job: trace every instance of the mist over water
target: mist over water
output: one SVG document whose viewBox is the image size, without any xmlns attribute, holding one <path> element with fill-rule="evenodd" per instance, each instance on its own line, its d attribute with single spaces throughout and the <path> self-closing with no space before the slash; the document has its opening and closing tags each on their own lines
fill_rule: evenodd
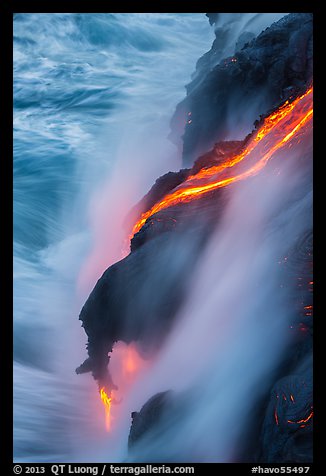
<svg viewBox="0 0 326 476">
<path fill-rule="evenodd" d="M 14 451 L 16 461 L 70 461 L 91 460 L 94 448 L 105 444 L 104 411 L 98 396 L 96 385 L 90 376 L 76 377 L 74 369 L 84 357 L 86 338 L 78 320 L 78 314 L 91 289 L 106 267 L 122 257 L 125 235 L 121 223 L 128 211 L 162 173 L 181 167 L 175 148 L 167 139 L 170 118 L 178 101 L 184 97 L 186 84 L 195 68 L 196 61 L 211 45 L 214 34 L 203 14 L 16 14 L 14 21 L 14 353 Z"/>
<path fill-rule="evenodd" d="M 106 268 L 126 254 L 124 220 L 129 210 L 161 174 L 181 168 L 181 160 L 174 145 L 168 141 L 169 122 L 177 103 L 182 99 L 198 58 L 210 48 L 214 35 L 205 14 L 16 14 L 14 21 L 14 451 L 15 461 L 81 462 L 86 461 L 120 461 L 126 458 L 126 444 L 130 423 L 130 411 L 138 409 L 154 392 L 171 388 L 181 392 L 198 383 L 210 369 L 206 365 L 208 359 L 219 360 L 222 352 L 206 345 L 207 334 L 197 329 L 196 310 L 211 282 L 220 279 L 220 268 L 205 267 L 216 262 L 223 263 L 224 277 L 201 311 L 209 320 L 213 306 L 222 307 L 221 313 L 208 324 L 220 328 L 220 317 L 232 306 L 230 325 L 224 328 L 225 342 L 241 333 L 244 343 L 235 354 L 232 346 L 223 353 L 227 366 L 208 384 L 203 380 L 197 406 L 193 410 L 193 420 L 186 420 L 185 429 L 198 423 L 198 412 L 220 385 L 226 390 L 220 394 L 222 409 L 228 392 L 238 392 L 241 382 L 228 383 L 225 376 L 234 370 L 237 359 L 251 340 L 265 342 L 266 330 L 262 325 L 253 337 L 250 331 L 257 323 L 257 313 L 251 313 L 252 308 L 269 299 L 276 281 L 271 280 L 261 303 L 251 299 L 242 313 L 237 313 L 233 295 L 225 295 L 224 291 L 234 280 L 233 289 L 246 295 L 254 292 L 254 282 L 266 279 L 265 262 L 270 249 L 259 228 L 251 239 L 260 244 L 258 261 L 251 267 L 256 280 L 242 285 L 246 278 L 243 274 L 258 250 L 248 238 L 231 258 L 226 255 L 226 243 L 244 229 L 238 208 L 239 200 L 252 200 L 244 185 L 241 198 L 235 197 L 226 214 L 223 227 L 217 231 L 204 256 L 198 275 L 206 278 L 193 283 L 192 297 L 180 314 L 180 323 L 151 369 L 146 368 L 121 406 L 121 420 L 113 437 L 104 430 L 104 411 L 91 375 L 75 376 L 74 368 L 84 359 L 86 338 L 77 317 L 95 282 Z M 198 345 L 207 349 L 200 357 L 189 381 L 165 374 L 166 366 L 181 370 L 194 350 L 184 344 L 193 332 L 198 332 Z M 279 355 L 268 358 L 243 389 L 243 399 L 264 373 L 276 363 Z M 264 225 L 272 211 L 265 201 L 253 216 L 253 225 Z M 276 340 L 282 316 L 278 316 L 271 333 L 270 348 Z M 219 440 L 215 435 L 205 457 L 210 460 Z M 228 408 L 223 408 L 224 417 L 220 432 L 231 422 Z M 204 418 L 192 437 L 198 439 L 204 430 Z M 180 449 L 184 433 L 175 433 L 176 447 Z M 249 366 L 256 357 L 254 353 L 247 356 Z M 184 350 L 179 356 L 176 350 L 182 341 Z M 182 449 L 185 453 L 193 443 L 191 439 Z M 271 185 L 270 196 L 278 196 L 278 192 Z M 230 458 L 223 445 L 219 451 Z M 198 457 L 202 457 L 204 449 L 198 448 Z M 243 266 L 239 275 L 238 266 L 243 258 Z M 142 447 L 139 458 L 147 455 Z M 279 342 L 280 355 L 285 342 Z M 275 19 L 264 19 L 266 26 Z M 232 434 L 224 444 L 234 441 Z M 284 250 L 272 249 L 275 255 Z M 268 322 L 269 316 L 265 315 L 262 322 Z"/>
<path fill-rule="evenodd" d="M 289 151 L 276 153 L 273 160 L 281 159 L 276 168 L 272 165 L 252 180 L 245 181 L 229 192 L 229 199 L 223 214 L 193 273 L 187 299 L 179 312 L 174 329 L 149 371 L 139 381 L 130 399 L 139 403 L 137 410 L 153 395 L 171 389 L 178 406 L 167 413 L 157 430 L 136 445 L 130 457 L 132 461 L 235 462 L 239 456 L 238 442 L 254 424 L 255 407 L 273 382 L 273 375 L 292 339 L 289 331 L 293 313 L 293 304 L 289 298 L 294 289 L 294 284 L 284 280 L 280 260 L 294 247 L 299 236 L 303 236 L 312 227 L 311 160 L 311 133 L 307 134 L 305 143 Z"/>
</svg>

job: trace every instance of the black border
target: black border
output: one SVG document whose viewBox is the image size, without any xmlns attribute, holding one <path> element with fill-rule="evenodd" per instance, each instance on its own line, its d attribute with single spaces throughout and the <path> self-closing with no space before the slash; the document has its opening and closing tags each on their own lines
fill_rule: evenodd
<svg viewBox="0 0 326 476">
<path fill-rule="evenodd" d="M 158 12 L 178 12 L 201 13 L 209 11 L 230 12 L 242 12 L 244 7 L 250 12 L 286 12 L 290 11 L 301 12 L 311 12 L 313 7 L 311 2 L 286 2 L 278 0 L 269 3 L 260 1 L 247 1 L 235 0 L 229 3 L 214 4 L 210 1 L 205 0 L 199 1 L 191 0 L 180 2 L 169 0 L 152 2 L 143 0 L 135 2 L 131 1 L 127 1 L 120 3 L 107 2 L 104 0 L 69 0 L 65 1 L 61 0 L 55 1 L 50 0 L 46 1 L 38 0 L 14 0 L 8 4 L 11 12 L 24 13 L 32 12 L 65 13 L 71 12 L 76 13 L 104 13 L 109 11 L 114 13 L 123 12 L 123 8 L 126 12 L 133 12 L 137 6 L 138 13 L 143 13 L 155 11 Z"/>
<path fill-rule="evenodd" d="M 323 427 L 321 421 L 322 414 L 321 377 L 322 360 L 321 351 L 325 334 L 322 331 L 321 321 L 324 317 L 322 313 L 322 305 L 320 299 L 322 291 L 322 272 L 320 256 L 322 248 L 322 235 L 323 219 L 317 215 L 320 209 L 323 214 L 322 204 L 325 199 L 322 194 L 323 164 L 326 160 L 317 140 L 321 137 L 322 117 L 321 101 L 323 60 L 325 53 L 323 46 L 323 18 L 320 1 L 318 6 L 312 2 L 264 2 L 233 2 L 229 5 L 215 5 L 208 1 L 194 2 L 185 2 L 178 4 L 169 0 L 162 2 L 135 2 L 116 5 L 104 1 L 68 0 L 64 2 L 15 0 L 11 2 L 2 2 L 0 6 L 0 36 L 1 70 L 0 74 L 2 115 L 3 123 L 1 129 L 1 145 L 3 149 L 1 155 L 1 199 L 3 213 L 2 228 L 2 244 L 1 249 L 3 253 L 1 289 L 3 293 L 5 304 L 2 315 L 2 370 L 1 375 L 2 379 L 1 392 L 2 408 L 1 429 L 4 430 L 1 447 L 2 455 L 1 461 L 9 470 L 8 474 L 12 474 L 13 451 L 13 427 L 12 418 L 13 414 L 12 355 L 13 331 L 12 325 L 13 305 L 12 299 L 13 293 L 12 275 L 13 271 L 13 191 L 12 187 L 13 173 L 12 159 L 13 143 L 13 53 L 13 13 L 73 13 L 124 12 L 132 12 L 137 5 L 138 13 L 155 11 L 200 13 L 210 11 L 239 12 L 245 6 L 247 11 L 270 12 L 290 12 L 314 12 L 314 169 L 314 313 L 315 317 L 314 358 L 314 381 L 316 417 L 314 423 L 314 467 L 323 460 L 322 451 Z M 247 470 L 238 474 L 250 474 Z M 196 474 L 199 467 L 196 463 Z M 226 469 L 221 467 L 223 474 Z"/>
<path fill-rule="evenodd" d="M 13 173 L 12 161 L 13 141 L 13 65 L 12 44 L 13 28 L 10 11 L 6 8 L 0 16 L 1 23 L 0 27 L 1 63 L 2 74 L 0 74 L 1 88 L 2 121 L 1 132 L 1 184 L 0 190 L 3 215 L 2 224 L 2 244 L 1 249 L 3 256 L 1 270 L 2 277 L 0 288 L 3 294 L 4 305 L 2 314 L 1 351 L 2 363 L 1 380 L 2 412 L 1 425 L 3 446 L 2 450 L 4 454 L 0 461 L 7 462 L 12 456 L 13 424 L 13 376 L 12 371 L 13 365 L 12 361 L 13 331 L 12 321 L 13 311 L 13 282 L 12 278 L 13 270 L 13 215 L 12 211 L 13 203 L 13 189 L 12 185 Z"/>
</svg>

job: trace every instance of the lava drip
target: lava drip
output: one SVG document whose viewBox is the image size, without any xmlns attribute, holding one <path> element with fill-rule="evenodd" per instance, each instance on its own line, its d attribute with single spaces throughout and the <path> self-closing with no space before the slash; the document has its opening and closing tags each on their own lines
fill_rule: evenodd
<svg viewBox="0 0 326 476">
<path fill-rule="evenodd" d="M 101 389 L 100 387 L 100 396 L 102 401 L 105 408 L 105 417 L 106 427 L 107 431 L 110 431 L 111 427 L 111 412 L 112 396 L 112 392 L 108 395 L 105 390 L 103 386 Z"/>
</svg>

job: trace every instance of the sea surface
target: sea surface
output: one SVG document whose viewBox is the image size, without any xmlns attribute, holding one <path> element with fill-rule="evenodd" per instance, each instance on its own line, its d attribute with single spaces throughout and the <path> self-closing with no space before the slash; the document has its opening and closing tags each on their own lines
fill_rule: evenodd
<svg viewBox="0 0 326 476">
<path fill-rule="evenodd" d="M 80 327 L 78 314 L 90 291 L 105 268 L 120 257 L 122 233 L 119 220 L 161 174 L 180 167 L 181 160 L 174 145 L 168 139 L 170 120 L 176 105 L 185 95 L 185 85 L 189 83 L 198 58 L 211 47 L 214 35 L 205 14 L 138 13 L 134 14 L 15 14 L 14 21 L 14 457 L 17 462 L 40 461 L 97 461 L 106 453 L 103 409 L 99 400 L 96 385 L 90 376 L 76 376 L 74 370 L 86 356 L 86 336 Z"/>
</svg>

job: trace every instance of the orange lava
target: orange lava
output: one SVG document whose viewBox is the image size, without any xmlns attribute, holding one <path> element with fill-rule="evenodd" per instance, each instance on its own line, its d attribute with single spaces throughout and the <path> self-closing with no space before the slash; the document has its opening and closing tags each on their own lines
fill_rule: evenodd
<svg viewBox="0 0 326 476">
<path fill-rule="evenodd" d="M 293 423 L 300 424 L 308 422 L 313 416 L 313 411 L 311 411 L 311 412 L 307 418 L 306 419 L 302 419 L 298 421 L 296 421 L 288 420 L 288 423 Z"/>
<path fill-rule="evenodd" d="M 313 88 L 311 87 L 302 95 L 292 102 L 286 101 L 277 111 L 266 117 L 261 126 L 253 135 L 246 147 L 241 153 L 228 159 L 222 164 L 202 169 L 194 175 L 190 176 L 181 184 L 142 214 L 133 228 L 130 239 L 142 228 L 149 217 L 160 211 L 178 204 L 192 201 L 211 191 L 245 179 L 255 175 L 263 169 L 273 155 L 286 144 L 312 119 L 313 113 L 312 99 L 313 95 Z M 236 171 L 231 175 L 233 166 Z M 252 158 L 253 152 L 257 153 Z"/>
<path fill-rule="evenodd" d="M 100 390 L 100 396 L 102 401 L 105 408 L 105 415 L 106 427 L 107 431 L 110 431 L 111 427 L 111 413 L 112 395 L 112 391 L 109 396 L 107 394 L 103 386 Z"/>
<path fill-rule="evenodd" d="M 124 400 L 124 396 L 128 394 L 137 377 L 145 369 L 148 364 L 140 355 L 135 344 L 131 343 L 128 345 L 122 342 L 117 342 L 114 347 L 111 357 L 110 364 L 114 383 L 117 385 L 118 389 L 109 391 L 103 385 L 99 391 L 100 397 L 105 410 L 105 427 L 108 432 L 113 431 L 114 422 L 120 415 L 119 404 Z"/>
</svg>

